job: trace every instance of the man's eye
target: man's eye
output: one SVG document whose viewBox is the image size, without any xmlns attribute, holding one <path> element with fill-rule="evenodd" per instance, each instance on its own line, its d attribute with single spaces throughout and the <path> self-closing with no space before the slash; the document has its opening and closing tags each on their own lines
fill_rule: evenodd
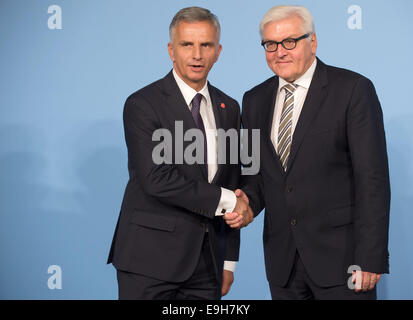
<svg viewBox="0 0 413 320">
<path fill-rule="evenodd" d="M 273 48 L 277 46 L 277 43 L 272 41 L 268 41 L 267 43 L 266 41 L 266 47 L 269 48 Z"/>
</svg>

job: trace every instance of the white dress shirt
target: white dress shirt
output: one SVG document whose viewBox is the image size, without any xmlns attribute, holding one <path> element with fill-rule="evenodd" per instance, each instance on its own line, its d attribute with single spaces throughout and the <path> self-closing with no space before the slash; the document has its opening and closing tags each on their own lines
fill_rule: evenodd
<svg viewBox="0 0 413 320">
<path fill-rule="evenodd" d="M 207 148 L 208 178 L 208 182 L 211 183 L 218 169 L 218 156 L 217 133 L 215 119 L 212 107 L 212 103 L 207 84 L 198 92 L 185 83 L 178 75 L 174 69 L 173 71 L 173 75 L 184 98 L 190 110 L 192 109 L 192 101 L 196 94 L 200 93 L 202 96 L 200 107 L 200 113 L 204 126 L 206 134 Z M 234 192 L 228 189 L 221 187 L 221 195 L 219 203 L 214 216 L 223 216 L 222 210 L 225 209 L 226 212 L 233 212 L 236 205 L 236 197 Z M 224 265 L 224 269 L 234 271 L 236 262 L 230 261 L 225 261 Z"/>
<path fill-rule="evenodd" d="M 294 92 L 294 103 L 292 119 L 292 128 L 291 135 L 292 137 L 302 109 L 309 88 L 316 68 L 317 63 L 317 59 L 314 59 L 314 61 L 310 67 L 300 78 L 293 82 L 293 84 L 299 85 Z M 271 133 L 271 139 L 275 150 L 277 150 L 278 144 L 278 134 L 280 119 L 285 98 L 285 91 L 282 87 L 289 82 L 279 77 L 279 83 L 276 100 L 274 112 L 272 128 Z"/>
</svg>

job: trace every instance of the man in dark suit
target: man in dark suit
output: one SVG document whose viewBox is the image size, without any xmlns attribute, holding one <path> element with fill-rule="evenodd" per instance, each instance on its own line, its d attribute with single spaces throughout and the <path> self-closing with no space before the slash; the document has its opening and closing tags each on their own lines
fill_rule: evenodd
<svg viewBox="0 0 413 320">
<path fill-rule="evenodd" d="M 218 129 L 240 131 L 240 110 L 237 102 L 207 82 L 208 72 L 217 60 L 221 50 L 219 42 L 220 28 L 217 18 L 208 10 L 196 6 L 180 10 L 173 19 L 170 26 L 170 41 L 168 48 L 174 69 L 165 77 L 132 94 L 125 103 L 124 114 L 125 137 L 128 150 L 129 181 L 125 193 L 108 260 L 117 268 L 119 299 L 219 299 L 227 293 L 233 281 L 234 265 L 239 253 L 239 231 L 228 227 L 222 217 L 226 212 L 247 210 L 246 204 L 231 191 L 238 187 L 240 172 L 240 164 L 229 164 L 229 147 L 225 148 L 228 161 L 222 164 L 217 158 L 219 147 L 215 136 Z M 186 138 L 191 129 L 200 134 L 195 150 L 201 161 L 194 163 L 188 160 L 192 154 L 193 142 Z M 160 163 L 158 158 L 166 160 Z"/>
<path fill-rule="evenodd" d="M 243 177 L 242 190 L 235 191 L 247 198 L 255 215 L 265 208 L 264 229 L 263 235 L 266 271 L 273 299 L 376 299 L 375 286 L 383 273 L 388 273 L 388 232 L 390 193 L 388 167 L 382 112 L 373 84 L 362 75 L 346 70 L 328 66 L 316 58 L 317 40 L 311 15 L 306 8 L 291 6 L 272 7 L 261 21 L 260 29 L 268 66 L 276 75 L 245 93 L 243 99 L 242 122 L 245 129 L 261 129 L 259 175 Z M 240 227 L 243 222 L 233 222 L 233 216 L 227 222 L 234 228 Z"/>
</svg>

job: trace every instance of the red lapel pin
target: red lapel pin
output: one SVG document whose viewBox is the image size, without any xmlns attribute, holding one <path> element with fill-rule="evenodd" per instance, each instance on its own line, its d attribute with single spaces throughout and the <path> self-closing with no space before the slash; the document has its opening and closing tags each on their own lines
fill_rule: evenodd
<svg viewBox="0 0 413 320">
<path fill-rule="evenodd" d="M 226 105 L 223 103 L 222 102 L 220 106 L 222 106 L 220 107 L 224 109 L 225 107 L 226 109 Z"/>
</svg>

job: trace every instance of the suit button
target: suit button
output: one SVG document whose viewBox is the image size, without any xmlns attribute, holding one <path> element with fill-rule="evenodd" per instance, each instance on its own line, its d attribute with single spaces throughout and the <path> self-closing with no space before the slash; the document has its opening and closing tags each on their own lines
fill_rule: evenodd
<svg viewBox="0 0 413 320">
<path fill-rule="evenodd" d="M 287 186 L 286 190 L 287 190 L 288 193 L 291 193 L 293 189 L 293 187 L 291 186 Z"/>
<path fill-rule="evenodd" d="M 291 222 L 290 222 L 292 226 L 296 226 L 297 222 L 297 220 L 293 218 L 292 220 L 291 218 Z"/>
</svg>

